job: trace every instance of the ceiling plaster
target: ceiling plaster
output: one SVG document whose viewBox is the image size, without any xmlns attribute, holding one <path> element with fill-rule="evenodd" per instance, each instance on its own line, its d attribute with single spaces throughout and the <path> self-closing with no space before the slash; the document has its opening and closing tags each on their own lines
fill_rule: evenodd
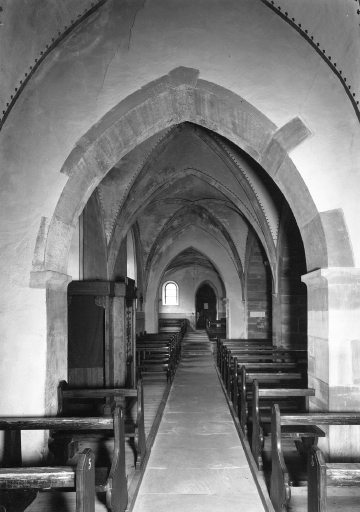
<svg viewBox="0 0 360 512">
<path fill-rule="evenodd" d="M 276 240 L 281 194 L 274 192 L 259 174 L 259 166 L 243 154 L 236 146 L 206 130 L 187 122 L 168 130 L 164 130 L 136 147 L 112 169 L 98 186 L 99 195 L 104 212 L 106 234 L 109 245 L 120 242 L 134 222 L 138 223 L 143 253 L 143 264 L 153 261 L 151 254 L 158 245 L 160 238 L 164 244 L 180 223 L 178 212 L 182 212 L 182 227 L 194 223 L 193 212 L 205 212 L 201 222 L 208 224 L 207 229 L 213 229 L 213 236 L 222 241 L 225 232 L 228 240 L 223 242 L 232 258 L 237 261 L 238 272 L 244 264 L 248 231 L 254 227 L 260 234 L 266 231 L 265 238 L 275 245 Z M 213 224 L 211 218 L 217 220 Z"/>
</svg>

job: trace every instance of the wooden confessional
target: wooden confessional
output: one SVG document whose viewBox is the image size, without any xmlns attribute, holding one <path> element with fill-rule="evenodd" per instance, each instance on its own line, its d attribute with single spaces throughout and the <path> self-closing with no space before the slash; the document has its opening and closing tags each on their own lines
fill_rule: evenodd
<svg viewBox="0 0 360 512">
<path fill-rule="evenodd" d="M 69 284 L 68 291 L 68 382 L 70 387 L 106 388 L 121 387 L 136 387 L 135 354 L 135 319 L 136 297 L 135 281 L 127 278 L 126 282 L 82 281 L 74 281 Z"/>
</svg>

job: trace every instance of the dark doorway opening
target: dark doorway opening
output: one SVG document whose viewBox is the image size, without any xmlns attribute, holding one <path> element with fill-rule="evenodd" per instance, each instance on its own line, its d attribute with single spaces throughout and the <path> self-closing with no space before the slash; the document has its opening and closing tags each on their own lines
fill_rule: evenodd
<svg viewBox="0 0 360 512">
<path fill-rule="evenodd" d="M 206 319 L 213 323 L 216 319 L 217 313 L 217 301 L 215 293 L 212 287 L 207 284 L 203 284 L 198 290 L 196 294 L 196 329 L 205 329 L 206 325 Z"/>
</svg>

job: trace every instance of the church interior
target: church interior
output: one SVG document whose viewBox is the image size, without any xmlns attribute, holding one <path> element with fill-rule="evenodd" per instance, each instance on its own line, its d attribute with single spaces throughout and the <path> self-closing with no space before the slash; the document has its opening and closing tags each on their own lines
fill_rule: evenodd
<svg viewBox="0 0 360 512">
<path fill-rule="evenodd" d="M 214 402 L 201 421 L 219 416 L 225 403 L 228 422 L 239 434 L 256 487 L 259 504 L 239 503 L 241 490 L 234 492 L 235 505 L 223 490 L 222 501 L 201 503 L 139 502 L 135 490 L 133 502 L 96 510 L 151 512 L 155 510 L 210 510 L 241 509 L 278 511 L 329 510 L 325 508 L 299 508 L 273 499 L 266 473 L 251 457 L 255 420 L 249 430 L 243 428 L 235 383 L 241 380 L 235 367 L 247 351 L 249 367 L 266 360 L 249 354 L 250 349 L 276 351 L 270 362 L 292 366 L 296 357 L 301 358 L 301 387 L 309 390 L 301 413 L 315 416 L 324 433 L 313 443 L 324 456 L 322 467 L 334 463 L 360 464 L 360 201 L 360 0 L 78 0 L 3 0 L 0 9 L 0 163 L 0 252 L 3 260 L 0 268 L 0 512 L 26 510 L 25 506 L 1 504 L 2 479 L 20 457 L 23 467 L 49 465 L 49 428 L 6 430 L 1 418 L 60 418 L 59 384 L 65 380 L 70 389 L 113 389 L 103 408 L 104 418 L 118 411 L 122 423 L 125 396 L 114 389 L 131 389 L 139 404 L 144 382 L 145 414 L 151 389 L 161 389 L 156 407 L 165 406 L 165 415 L 152 442 L 161 450 L 161 436 L 178 389 L 190 382 L 192 389 L 178 403 L 192 411 L 200 374 L 205 388 L 214 389 Z M 150 364 L 165 359 L 165 340 L 173 325 L 180 333 L 164 372 L 152 380 Z M 142 343 L 153 343 L 162 329 L 166 335 L 148 362 Z M 153 466 L 148 468 L 134 467 L 140 481 Z M 303 441 L 302 456 L 305 461 L 310 443 Z M 82 512 L 95 510 L 81 500 Z M 181 494 L 205 494 L 198 489 Z M 280 387 L 293 387 L 288 378 Z M 90 466 L 93 456 L 83 452 Z M 261 398 L 262 377 L 257 374 Z"/>
</svg>

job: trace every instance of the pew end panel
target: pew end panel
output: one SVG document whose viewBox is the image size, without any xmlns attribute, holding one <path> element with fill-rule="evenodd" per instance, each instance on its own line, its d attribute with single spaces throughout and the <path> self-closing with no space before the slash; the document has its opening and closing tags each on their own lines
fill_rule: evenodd
<svg viewBox="0 0 360 512">
<path fill-rule="evenodd" d="M 291 492 L 289 480 L 289 474 L 285 464 L 282 450 L 281 439 L 280 409 L 276 403 L 272 408 L 271 424 L 272 438 L 271 436 L 272 456 L 272 469 L 270 485 L 270 498 L 276 512 L 286 512 L 291 498 Z"/>
<path fill-rule="evenodd" d="M 234 369 L 232 385 L 232 399 L 235 412 L 238 414 L 239 408 L 239 403 L 238 405 L 239 400 L 238 383 L 238 366 L 237 357 L 235 357 L 234 360 Z"/>
<path fill-rule="evenodd" d="M 247 426 L 248 416 L 248 406 L 246 396 L 246 370 L 245 366 L 242 366 L 240 372 L 240 406 L 239 417 L 240 425 L 245 436 L 247 436 L 248 432 Z"/>
<path fill-rule="evenodd" d="M 85 449 L 80 455 L 78 464 L 76 470 L 76 512 L 95 512 L 95 459 L 94 455 L 90 449 Z"/>
<path fill-rule="evenodd" d="M 327 508 L 326 497 L 326 463 L 323 455 L 320 449 L 316 446 L 312 446 L 308 452 L 307 470 L 308 474 L 308 512 L 326 512 Z"/>
<path fill-rule="evenodd" d="M 38 490 L 47 490 L 53 488 L 64 488 L 69 489 L 74 488 L 76 492 L 76 512 L 95 512 L 95 460 L 93 452 L 89 449 L 85 449 L 80 455 L 79 453 L 76 467 L 32 467 L 5 469 L 0 469 L 0 504 L 6 511 L 14 510 L 21 511 L 26 509 L 36 496 Z"/>
<path fill-rule="evenodd" d="M 107 479 L 106 492 L 106 499 L 107 507 L 113 512 L 125 512 L 128 501 L 127 480 L 125 466 L 125 438 L 124 417 L 123 412 L 118 406 L 114 412 L 114 453 L 109 475 Z"/>
<path fill-rule="evenodd" d="M 130 437 L 134 438 L 136 461 L 136 468 L 139 469 L 146 454 L 146 443 L 144 413 L 144 400 L 143 383 L 142 379 L 138 379 L 137 388 L 91 389 L 70 389 L 64 380 L 59 385 L 59 413 L 62 411 L 67 411 L 66 405 L 69 400 L 84 399 L 97 399 L 106 398 L 106 410 L 110 413 L 105 415 L 111 417 L 117 407 L 128 410 L 136 403 L 136 420 L 125 421 L 125 437 Z M 60 444 L 53 443 L 51 450 L 57 458 L 61 460 L 65 457 L 66 460 L 71 458 L 78 449 L 76 440 L 70 437 L 67 443 Z"/>
<path fill-rule="evenodd" d="M 258 383 L 255 378 L 252 384 L 252 417 L 253 421 L 252 430 L 252 439 L 251 448 L 254 460 L 260 472 L 264 471 L 262 453 L 264 446 L 264 437 L 263 430 L 261 424 L 261 418 L 259 406 L 259 388 Z"/>
<path fill-rule="evenodd" d="M 360 463 L 326 463 L 324 456 L 320 449 L 316 446 L 312 446 L 309 450 L 307 463 L 308 471 L 308 512 L 325 512 L 328 510 L 327 505 L 327 491 L 329 487 L 360 487 Z M 357 500 L 356 508 L 357 510 L 359 505 Z"/>
<path fill-rule="evenodd" d="M 135 447 L 137 455 L 136 462 L 136 469 L 140 469 L 146 454 L 146 437 L 145 432 L 144 405 L 144 401 L 143 380 L 139 381 L 138 380 L 137 389 L 138 396 L 137 401 L 137 418 L 135 428 Z"/>
</svg>

